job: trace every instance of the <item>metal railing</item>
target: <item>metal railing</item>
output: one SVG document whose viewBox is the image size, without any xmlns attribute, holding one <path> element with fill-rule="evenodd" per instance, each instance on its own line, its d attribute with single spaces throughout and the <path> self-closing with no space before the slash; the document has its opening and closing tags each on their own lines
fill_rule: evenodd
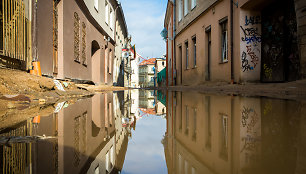
<svg viewBox="0 0 306 174">
<path fill-rule="evenodd" d="M 1 0 L 2 2 L 0 12 L 1 21 L 0 24 L 2 29 L 0 35 L 0 54 L 2 59 L 7 58 L 12 58 L 10 59 L 5 59 L 6 64 L 14 66 L 15 62 L 21 62 L 27 64 L 31 62 L 30 58 L 31 46 L 31 38 L 30 34 L 31 30 L 31 24 L 27 16 L 29 16 L 30 12 L 29 8 L 26 9 L 25 1 L 21 0 Z"/>
</svg>

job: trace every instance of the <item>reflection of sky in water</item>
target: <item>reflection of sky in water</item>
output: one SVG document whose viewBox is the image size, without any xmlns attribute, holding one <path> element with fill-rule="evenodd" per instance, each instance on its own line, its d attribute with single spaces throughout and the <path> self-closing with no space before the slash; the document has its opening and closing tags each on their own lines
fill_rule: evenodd
<svg viewBox="0 0 306 174">
<path fill-rule="evenodd" d="M 161 142 L 165 133 L 166 129 L 166 120 L 160 117 L 156 116 L 145 116 L 138 122 L 136 122 L 136 131 L 132 131 L 132 138 L 129 142 L 125 160 L 123 167 L 122 174 L 156 174 L 167 173 L 167 168 L 165 159 L 164 154 L 164 148 Z"/>
</svg>

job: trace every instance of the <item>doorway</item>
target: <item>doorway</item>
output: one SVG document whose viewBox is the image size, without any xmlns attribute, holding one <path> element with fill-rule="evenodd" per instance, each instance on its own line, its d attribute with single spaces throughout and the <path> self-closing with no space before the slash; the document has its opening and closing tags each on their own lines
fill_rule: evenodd
<svg viewBox="0 0 306 174">
<path fill-rule="evenodd" d="M 92 81 L 96 84 L 102 83 L 101 82 L 101 59 L 101 50 L 99 45 L 97 41 L 93 40 L 91 44 L 91 51 L 92 67 Z"/>
<path fill-rule="evenodd" d="M 285 1 L 287 0 L 281 0 L 274 3 L 265 8 L 262 12 L 262 69 L 261 78 L 262 82 L 278 82 L 293 81 L 299 79 L 299 60 L 297 40 L 297 27 L 295 11 L 294 4 L 293 0 Z"/>
</svg>

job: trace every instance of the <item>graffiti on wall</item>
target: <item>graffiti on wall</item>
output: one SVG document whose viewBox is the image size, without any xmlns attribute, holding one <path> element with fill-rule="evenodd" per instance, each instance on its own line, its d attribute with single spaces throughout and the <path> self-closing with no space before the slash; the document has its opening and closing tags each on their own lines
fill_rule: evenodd
<svg viewBox="0 0 306 174">
<path fill-rule="evenodd" d="M 260 149 L 260 118 L 255 109 L 250 107 L 243 106 L 241 113 L 241 131 L 242 135 L 241 140 L 241 148 L 240 152 L 244 155 L 245 161 L 257 161 L 258 159 L 258 153 Z"/>
<path fill-rule="evenodd" d="M 259 52 L 260 54 L 260 50 L 258 49 L 254 50 L 251 45 L 247 45 L 246 48 L 246 52 L 244 51 L 243 50 L 241 58 L 242 64 L 242 68 L 243 72 L 253 70 L 255 69 L 259 62 L 259 58 L 257 54 L 254 52 Z M 250 65 L 249 63 L 249 59 L 247 57 L 251 58 L 250 59 Z"/>
<path fill-rule="evenodd" d="M 244 22 L 245 23 L 240 26 L 241 30 L 241 40 L 243 44 L 242 43 L 241 50 L 241 67 L 243 72 L 253 71 L 254 70 L 258 67 L 261 51 L 261 36 L 259 28 L 261 23 L 261 16 L 250 16 L 246 15 L 245 18 Z"/>
<path fill-rule="evenodd" d="M 259 16 L 248 16 L 250 17 L 246 16 L 245 17 L 245 26 L 259 24 L 261 23 L 261 17 Z"/>
<path fill-rule="evenodd" d="M 241 25 L 240 27 L 243 32 L 244 35 L 245 36 L 240 39 L 247 44 L 252 44 L 256 45 L 261 42 L 261 37 L 258 33 L 258 28 L 243 28 Z"/>
</svg>

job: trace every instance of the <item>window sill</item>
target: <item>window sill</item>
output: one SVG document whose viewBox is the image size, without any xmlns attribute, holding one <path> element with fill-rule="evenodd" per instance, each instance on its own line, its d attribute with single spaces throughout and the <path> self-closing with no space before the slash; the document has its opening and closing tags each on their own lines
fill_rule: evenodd
<svg viewBox="0 0 306 174">
<path fill-rule="evenodd" d="M 224 64 L 228 63 L 228 60 L 224 61 L 219 63 L 220 64 Z"/>
<path fill-rule="evenodd" d="M 197 66 L 195 66 L 191 69 L 197 69 Z"/>
<path fill-rule="evenodd" d="M 80 61 L 79 60 L 75 60 L 73 61 L 80 64 Z"/>
<path fill-rule="evenodd" d="M 192 11 L 198 6 L 196 5 L 190 10 Z"/>
</svg>

